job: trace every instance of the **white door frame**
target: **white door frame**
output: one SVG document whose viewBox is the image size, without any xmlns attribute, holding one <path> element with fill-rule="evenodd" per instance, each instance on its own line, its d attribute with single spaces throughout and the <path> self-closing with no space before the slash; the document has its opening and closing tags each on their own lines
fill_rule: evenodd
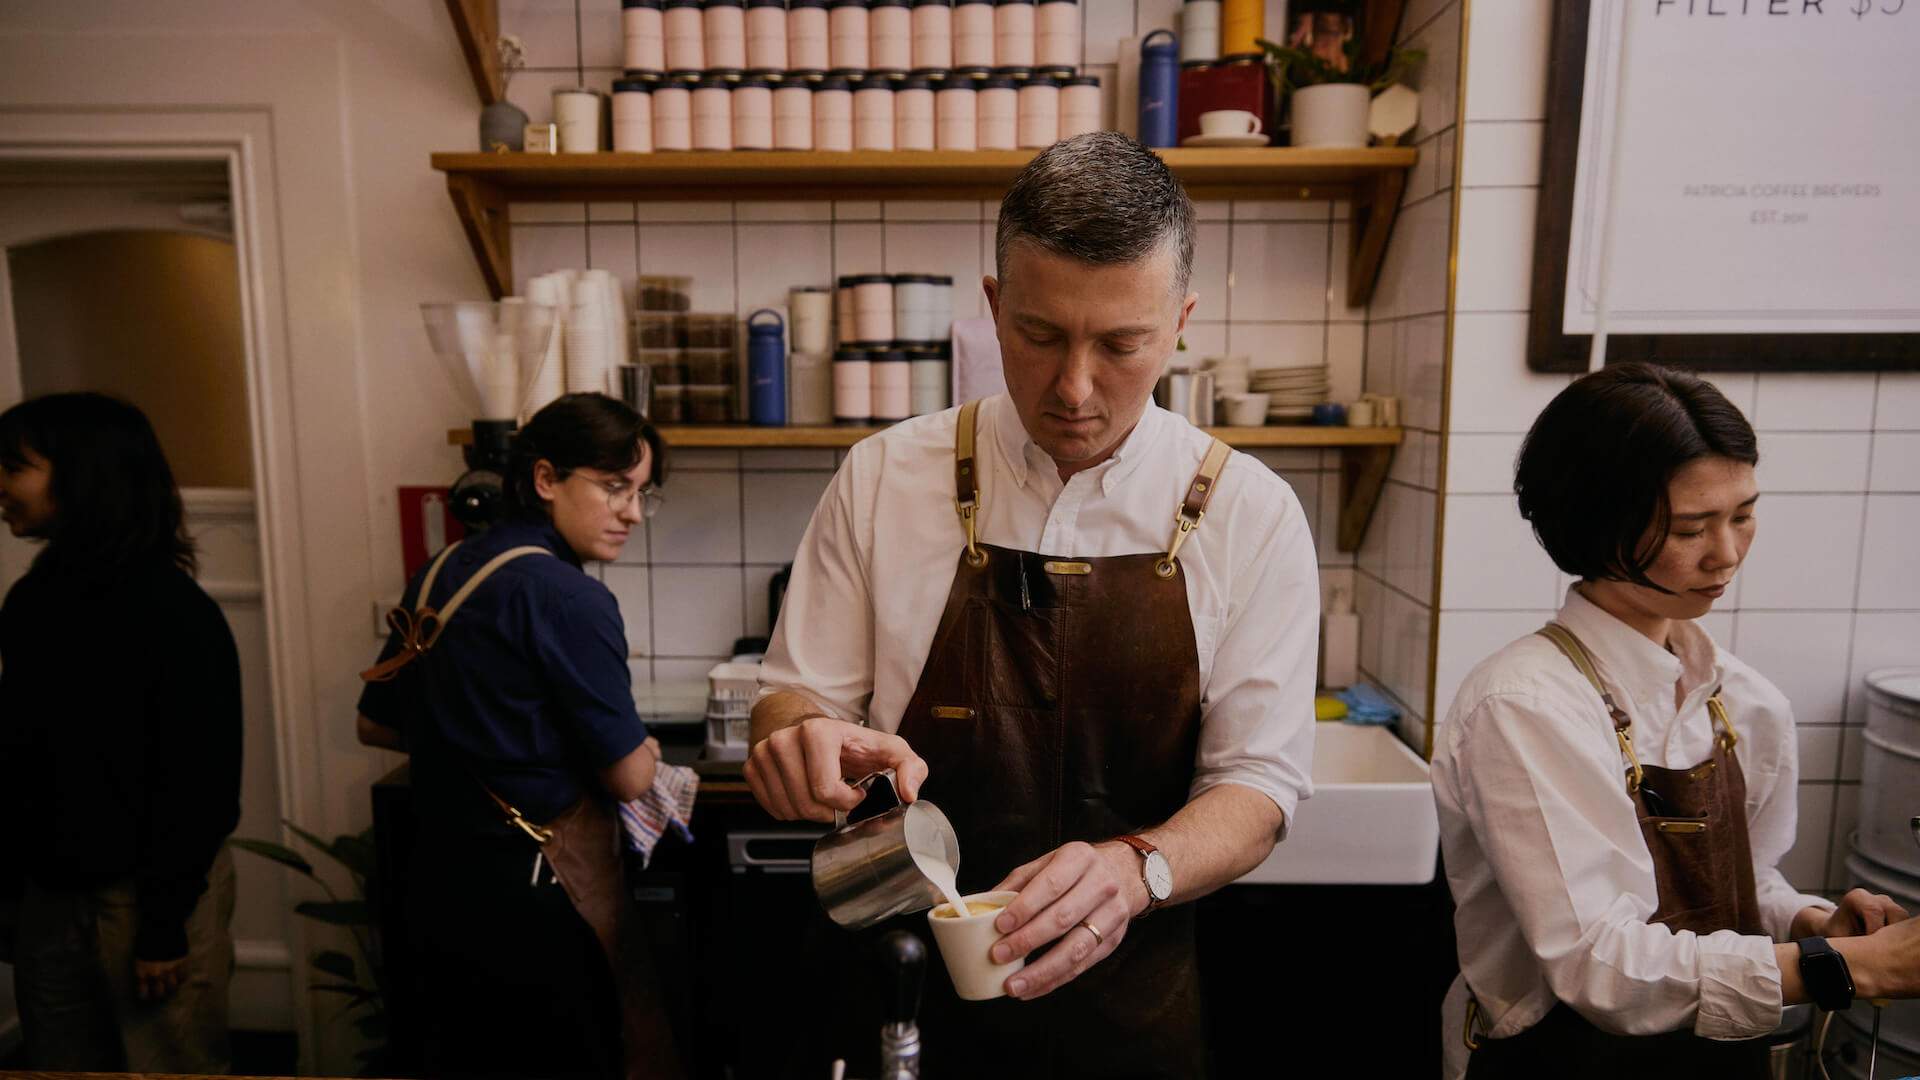
<svg viewBox="0 0 1920 1080">
<path fill-rule="evenodd" d="M 344 602 L 356 613 L 350 625 L 358 631 L 371 583 L 354 231 L 340 40 L 323 34 L 197 35 L 192 50 L 163 35 L 0 33 L 0 156 L 201 157 L 227 162 L 241 292 L 280 800 L 282 815 L 325 835 L 344 829 L 366 797 L 349 719 L 367 639 L 330 631 Z M 303 1072 L 346 1065 L 318 1052 L 315 1030 L 334 1004 L 309 1000 L 303 920 L 290 918 L 291 988 Z M 0 338 L 14 348 L 5 290 L 0 292 Z M 17 365 L 0 363 L 1 379 L 17 379 Z"/>
<path fill-rule="evenodd" d="M 28 142 L 0 113 L 0 160 L 51 159 L 120 161 L 142 159 L 196 159 L 220 161 L 226 168 L 234 207 L 234 236 L 240 287 L 252 465 L 257 497 L 253 499 L 260 539 L 276 749 L 281 818 L 300 820 L 301 751 L 285 719 L 295 707 L 287 692 L 294 669 L 305 669 L 302 657 L 288 655 L 285 613 L 284 567 L 302 561 L 299 530 L 283 527 L 295 508 L 288 493 L 296 479 L 278 466 L 285 450 L 271 445 L 273 425 L 267 422 L 271 389 L 286 381 L 273 367 L 277 354 L 269 324 L 282 321 L 262 257 L 260 234 L 274 232 L 274 221 L 263 216 L 258 194 L 261 164 L 257 133 L 245 131 L 265 118 L 240 114 L 228 118 L 240 124 L 230 135 L 208 134 L 171 139 L 154 131 L 135 142 L 118 142 L 112 121 L 101 125 L 74 114 L 62 118 L 68 132 L 57 139 Z M 0 270 L 0 371 L 0 402 L 11 404 L 21 399 L 17 337 L 11 310 L 11 291 L 4 266 Z M 288 963 L 297 1032 L 302 1046 L 307 1045 L 306 964 Z M 297 921 L 289 919 L 290 954 L 305 954 Z M 149 131 L 170 126 L 160 117 L 144 117 Z M 59 235 L 65 228 L 50 228 L 47 235 Z"/>
</svg>

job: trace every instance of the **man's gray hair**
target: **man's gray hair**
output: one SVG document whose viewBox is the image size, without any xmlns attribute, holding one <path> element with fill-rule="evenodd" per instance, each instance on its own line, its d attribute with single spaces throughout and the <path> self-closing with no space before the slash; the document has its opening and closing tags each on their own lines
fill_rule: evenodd
<svg viewBox="0 0 1920 1080">
<path fill-rule="evenodd" d="M 1060 141 L 1038 155 L 1018 174 L 1001 203 L 996 234 L 996 276 L 1005 282 L 1009 251 L 1016 242 L 1029 242 L 1045 250 L 1095 264 L 1134 263 L 1170 245 L 1175 257 L 1175 295 L 1184 297 L 1190 277 L 1195 231 L 1193 206 L 1182 184 L 1155 152 L 1121 133 L 1101 130 Z"/>
</svg>

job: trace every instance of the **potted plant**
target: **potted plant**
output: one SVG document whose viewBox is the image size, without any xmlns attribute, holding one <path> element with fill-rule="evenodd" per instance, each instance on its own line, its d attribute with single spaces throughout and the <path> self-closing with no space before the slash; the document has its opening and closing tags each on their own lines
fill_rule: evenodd
<svg viewBox="0 0 1920 1080">
<path fill-rule="evenodd" d="M 326 900 L 301 900 L 294 907 L 295 914 L 348 931 L 359 957 L 329 948 L 316 951 L 310 959 L 315 978 L 308 989 L 342 996 L 346 1002 L 344 1011 L 365 1044 L 357 1054 L 365 1075 L 390 1075 L 393 1064 L 389 1055 L 388 977 L 373 905 L 379 895 L 372 827 L 358 834 L 337 836 L 331 844 L 290 822 L 284 823 L 299 839 L 349 872 L 357 894 L 343 899 L 316 871 L 312 863 L 297 851 L 275 842 L 230 836 L 229 846 L 269 859 L 311 880 L 325 893 Z"/>
<path fill-rule="evenodd" d="M 1401 81 L 1409 69 L 1424 61 L 1425 50 L 1395 48 L 1378 62 L 1369 63 L 1360 54 L 1361 43 L 1350 15 L 1329 10 L 1298 15 L 1286 45 L 1260 39 L 1278 93 L 1291 99 L 1291 133 L 1293 146 L 1365 147 L 1369 140 L 1369 107 L 1374 94 Z"/>
</svg>

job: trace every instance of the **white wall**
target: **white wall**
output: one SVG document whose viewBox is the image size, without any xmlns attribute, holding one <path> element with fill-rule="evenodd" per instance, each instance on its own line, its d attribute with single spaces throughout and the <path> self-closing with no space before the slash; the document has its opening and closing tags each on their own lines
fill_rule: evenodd
<svg viewBox="0 0 1920 1080">
<path fill-rule="evenodd" d="M 1449 252 L 1455 199 L 1454 168 L 1462 11 L 1459 0 L 1429 0 L 1407 4 L 1399 45 L 1424 50 L 1428 56 L 1408 81 L 1421 95 L 1421 122 L 1412 135 L 1421 157 L 1410 178 L 1366 324 L 1365 389 L 1400 398 L 1405 437 L 1357 559 L 1356 600 L 1361 619 L 1361 666 L 1369 681 L 1387 693 L 1403 712 L 1399 732 L 1410 747 L 1424 749 L 1430 707 L 1429 672 L 1434 620 L 1434 560 L 1446 348 Z"/>
<path fill-rule="evenodd" d="M 1855 818 L 1865 704 L 1860 676 L 1878 666 L 1920 663 L 1920 577 L 1915 576 L 1915 536 L 1920 530 L 1920 374 L 1725 374 L 1712 379 L 1746 413 L 1760 434 L 1762 500 L 1757 541 L 1731 595 L 1706 621 L 1717 639 L 1776 682 L 1794 703 L 1801 750 L 1800 840 L 1782 867 L 1797 886 L 1812 889 L 1845 887 L 1842 859 Z M 1548 562 L 1515 509 L 1510 470 L 1522 433 L 1569 376 L 1534 374 L 1525 367 L 1525 345 L 1550 22 L 1548 4 L 1476 4 L 1470 18 L 1458 258 L 1458 306 L 1453 344 L 1436 710 L 1443 715 L 1466 671 L 1494 649 L 1535 628 L 1557 608 L 1568 581 Z"/>
</svg>

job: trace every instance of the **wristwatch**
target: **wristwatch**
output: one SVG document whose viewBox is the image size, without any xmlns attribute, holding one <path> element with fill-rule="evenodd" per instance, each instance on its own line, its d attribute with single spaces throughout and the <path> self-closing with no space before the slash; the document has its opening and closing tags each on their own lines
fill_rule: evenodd
<svg viewBox="0 0 1920 1080">
<path fill-rule="evenodd" d="M 1809 995 L 1821 1009 L 1831 1012 L 1845 1011 L 1854 1003 L 1855 986 L 1844 956 L 1833 948 L 1824 937 L 1812 936 L 1796 940 L 1801 952 L 1799 970 Z"/>
<path fill-rule="evenodd" d="M 1120 842 L 1127 844 L 1142 856 L 1142 880 L 1149 896 L 1149 903 L 1142 915 L 1150 913 L 1166 902 L 1171 897 L 1173 890 L 1173 880 L 1170 864 L 1154 845 L 1138 836 L 1125 835 L 1115 838 Z"/>
</svg>

